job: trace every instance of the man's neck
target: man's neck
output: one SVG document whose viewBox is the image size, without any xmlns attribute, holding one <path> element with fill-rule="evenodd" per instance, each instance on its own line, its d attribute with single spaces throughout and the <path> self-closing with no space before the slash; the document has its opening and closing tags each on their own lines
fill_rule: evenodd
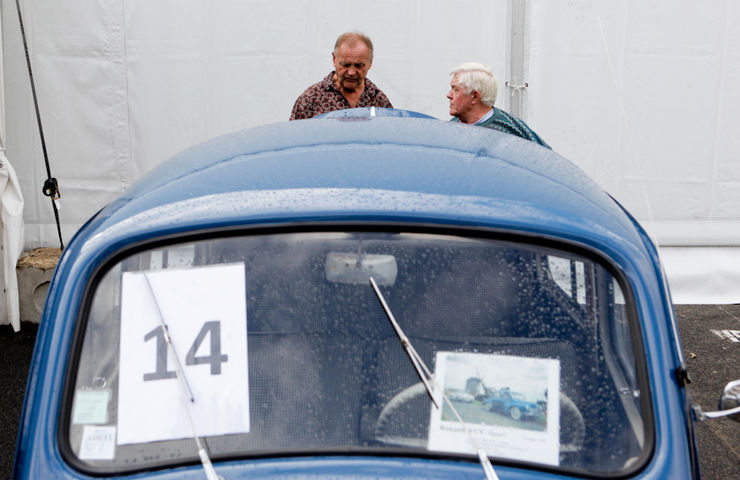
<svg viewBox="0 0 740 480">
<path fill-rule="evenodd" d="M 340 91 L 352 108 L 356 108 L 359 102 L 359 100 L 364 90 L 365 86 L 364 82 L 359 87 L 351 91 L 346 90 L 340 87 L 339 88 Z"/>
<path fill-rule="evenodd" d="M 470 111 L 465 117 L 460 119 L 463 123 L 470 124 L 474 124 L 476 123 L 487 114 L 492 111 L 492 107 L 488 107 L 481 104 L 481 108 L 477 108 Z"/>
</svg>

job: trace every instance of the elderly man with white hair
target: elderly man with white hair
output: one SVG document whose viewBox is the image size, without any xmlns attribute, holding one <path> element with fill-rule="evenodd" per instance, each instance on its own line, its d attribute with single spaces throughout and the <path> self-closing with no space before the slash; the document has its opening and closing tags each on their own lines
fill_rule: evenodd
<svg viewBox="0 0 740 480">
<path fill-rule="evenodd" d="M 488 67 L 478 63 L 464 63 L 451 70 L 450 92 L 446 95 L 450 102 L 449 114 L 455 117 L 451 120 L 494 129 L 530 140 L 549 148 L 547 144 L 522 120 L 494 106 L 497 95 L 497 79 Z"/>
</svg>

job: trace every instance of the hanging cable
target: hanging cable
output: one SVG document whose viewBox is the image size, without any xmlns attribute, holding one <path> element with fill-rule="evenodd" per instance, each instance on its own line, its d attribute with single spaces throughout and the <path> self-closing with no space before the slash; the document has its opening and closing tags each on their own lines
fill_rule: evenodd
<svg viewBox="0 0 740 480">
<path fill-rule="evenodd" d="M 50 198 L 54 215 L 61 249 L 64 250 L 58 209 L 55 201 L 61 197 L 56 177 L 52 177 L 47 151 L 35 86 L 24 26 L 19 0 L 16 0 L 16 4 L 23 43 L 27 67 L 30 80 L 32 94 L 40 137 L 45 164 L 47 176 L 42 189 L 42 193 Z"/>
</svg>

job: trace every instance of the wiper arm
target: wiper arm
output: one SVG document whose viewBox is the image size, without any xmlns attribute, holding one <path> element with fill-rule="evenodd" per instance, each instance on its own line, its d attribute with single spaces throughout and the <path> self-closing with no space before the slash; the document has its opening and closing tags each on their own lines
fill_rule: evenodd
<svg viewBox="0 0 740 480">
<path fill-rule="evenodd" d="M 155 305 L 157 314 L 164 338 L 175 359 L 175 367 L 176 375 L 180 382 L 185 402 L 185 408 L 194 439 L 198 450 L 198 454 L 206 475 L 207 480 L 223 480 L 223 477 L 217 474 L 213 466 L 204 443 L 197 434 L 190 410 L 190 404 L 195 402 L 195 398 L 184 374 L 180 359 L 171 340 L 167 326 L 165 322 L 156 296 L 147 274 L 143 273 L 148 288 Z"/>
<path fill-rule="evenodd" d="M 441 392 L 442 397 L 450 408 L 460 424 L 462 425 L 470 441 L 476 449 L 476 453 L 478 457 L 485 474 L 486 480 L 500 480 L 495 472 L 488 456 L 483 448 L 477 446 L 477 443 L 461 417 L 443 389 L 438 390 L 432 374 L 407 337 L 396 320 L 372 275 L 369 279 L 372 287 L 397 335 L 412 363 L 419 377 L 426 388 L 428 394 L 437 409 L 441 408 L 437 396 L 437 391 Z"/>
<path fill-rule="evenodd" d="M 397 322 L 378 287 L 373 277 L 370 277 L 370 283 L 398 337 L 411 361 L 419 377 L 425 386 L 428 393 L 432 401 L 437 408 L 440 408 L 440 404 L 437 398 L 433 384 L 433 376 Z"/>
</svg>

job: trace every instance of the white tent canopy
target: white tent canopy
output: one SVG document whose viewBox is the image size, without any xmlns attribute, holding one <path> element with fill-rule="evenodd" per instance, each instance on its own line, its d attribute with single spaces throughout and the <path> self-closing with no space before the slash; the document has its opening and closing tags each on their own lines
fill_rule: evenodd
<svg viewBox="0 0 740 480">
<path fill-rule="evenodd" d="M 728 0 L 662 2 L 657 0 L 505 0 L 283 1 L 129 0 L 60 2 L 53 0 L 21 1 L 51 167 L 61 189 L 60 215 L 65 242 L 95 212 L 156 165 L 188 146 L 216 135 L 261 124 L 286 120 L 297 95 L 331 71 L 331 51 L 337 35 L 348 30 L 362 30 L 375 41 L 375 58 L 369 76 L 389 97 L 395 106 L 447 119 L 448 69 L 464 61 L 478 61 L 492 66 L 500 81 L 498 106 L 518 114 L 555 149 L 587 172 L 641 221 L 660 245 L 676 303 L 739 303 L 740 297 L 740 91 L 740 3 Z M 26 248 L 59 245 L 49 199 L 40 194 L 45 172 L 14 0 L 2 0 L 8 156 L 15 166 L 25 200 Z"/>
</svg>

